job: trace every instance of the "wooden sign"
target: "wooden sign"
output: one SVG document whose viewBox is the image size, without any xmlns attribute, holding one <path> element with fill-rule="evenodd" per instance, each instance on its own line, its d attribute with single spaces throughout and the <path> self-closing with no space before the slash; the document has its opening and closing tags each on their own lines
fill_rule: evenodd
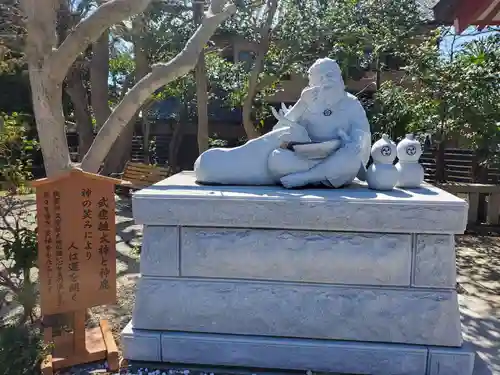
<svg viewBox="0 0 500 375">
<path fill-rule="evenodd" d="M 115 344 L 106 321 L 101 321 L 101 328 L 85 330 L 85 313 L 87 308 L 99 305 L 116 303 L 116 234 L 114 186 L 122 181 L 73 169 L 58 176 L 35 181 L 32 185 L 36 188 L 38 252 L 38 259 L 42 315 L 49 315 L 73 312 L 73 334 L 54 337 L 55 351 L 42 365 L 43 374 L 50 374 L 55 369 L 107 358 L 112 354 L 110 366 L 117 367 L 117 353 Z M 46 341 L 52 340 L 52 330 L 46 329 L 45 333 Z"/>
<path fill-rule="evenodd" d="M 114 185 L 116 180 L 101 176 L 85 173 L 77 168 L 60 177 L 52 179 L 43 179 L 35 182 L 38 219 L 38 259 L 42 313 L 46 315 L 70 312 L 105 304 L 112 304 L 116 302 L 116 239 Z"/>
</svg>

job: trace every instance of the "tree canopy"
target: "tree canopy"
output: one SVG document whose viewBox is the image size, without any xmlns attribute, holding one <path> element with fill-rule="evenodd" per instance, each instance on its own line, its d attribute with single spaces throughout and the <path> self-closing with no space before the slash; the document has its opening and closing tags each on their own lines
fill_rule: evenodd
<svg viewBox="0 0 500 375">
<path fill-rule="evenodd" d="M 406 132 L 410 131 L 425 135 L 430 133 L 438 143 L 450 139 L 459 139 L 462 146 L 480 151 L 484 160 L 488 160 L 499 151 L 500 137 L 500 103 L 497 99 L 500 95 L 500 34 L 496 33 L 464 43 L 458 51 L 452 50 L 449 56 L 443 56 L 439 49 L 439 41 L 443 34 L 442 30 L 435 33 L 433 37 L 418 45 L 404 55 L 409 64 L 404 68 L 405 76 L 401 82 L 385 82 L 377 93 L 376 113 L 373 117 L 373 125 L 381 131 L 392 133 L 394 137 L 401 137 Z"/>
</svg>

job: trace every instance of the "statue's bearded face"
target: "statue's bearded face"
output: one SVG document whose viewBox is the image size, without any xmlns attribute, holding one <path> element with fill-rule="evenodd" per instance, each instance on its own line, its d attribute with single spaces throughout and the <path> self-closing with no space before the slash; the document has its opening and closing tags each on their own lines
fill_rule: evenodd
<svg viewBox="0 0 500 375">
<path fill-rule="evenodd" d="M 309 110 L 313 112 L 323 111 L 333 106 L 345 96 L 344 85 L 341 70 L 336 61 L 328 58 L 318 59 L 309 69 L 309 88 L 311 89 L 307 98 Z"/>
<path fill-rule="evenodd" d="M 320 110 L 324 107 L 330 107 L 336 104 L 340 99 L 344 97 L 345 93 L 344 83 L 340 76 L 340 80 L 329 77 L 321 76 L 316 76 L 312 73 L 309 78 L 309 86 L 313 87 L 317 87 L 320 89 L 317 93 L 316 100 L 310 104 L 310 109 L 314 111 Z"/>
<path fill-rule="evenodd" d="M 313 87 L 316 86 L 340 86 L 344 89 L 344 84 L 340 67 L 339 66 L 336 61 L 328 58 L 323 58 L 317 60 L 310 68 L 308 72 L 309 74 L 309 85 Z"/>
<path fill-rule="evenodd" d="M 341 75 L 334 71 L 325 71 L 313 70 L 309 72 L 309 86 L 313 87 L 316 86 L 332 86 L 336 87 L 340 86 L 343 90 L 344 86 L 344 83 Z"/>
</svg>

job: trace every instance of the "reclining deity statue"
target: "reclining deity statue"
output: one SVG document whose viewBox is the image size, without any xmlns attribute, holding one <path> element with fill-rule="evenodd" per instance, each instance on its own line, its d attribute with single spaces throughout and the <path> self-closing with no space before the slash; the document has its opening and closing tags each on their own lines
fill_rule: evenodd
<svg viewBox="0 0 500 375">
<path fill-rule="evenodd" d="M 201 154 L 195 162 L 194 169 L 197 182 L 205 184 L 240 185 L 266 185 L 281 184 L 288 189 L 310 185 L 323 185 L 336 188 L 348 185 L 357 177 L 363 181 L 370 153 L 371 143 L 370 127 L 364 109 L 355 96 L 345 92 L 341 71 L 336 61 L 328 58 L 323 58 L 317 60 L 309 69 L 309 86 L 304 89 L 298 102 L 290 109 L 282 105 L 282 110 L 277 112 L 272 108 L 274 116 L 279 120 L 272 131 L 235 148 L 212 148 Z"/>
</svg>

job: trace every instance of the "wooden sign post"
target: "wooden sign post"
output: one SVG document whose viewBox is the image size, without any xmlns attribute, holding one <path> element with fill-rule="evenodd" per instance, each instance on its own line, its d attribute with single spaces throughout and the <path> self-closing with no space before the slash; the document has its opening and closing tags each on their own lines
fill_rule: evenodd
<svg viewBox="0 0 500 375">
<path fill-rule="evenodd" d="M 46 315 L 71 313 L 73 317 L 73 331 L 53 338 L 51 326 L 44 329 L 45 342 L 54 342 L 54 352 L 46 358 L 42 365 L 42 375 L 52 375 L 54 370 L 80 364 L 106 359 L 111 370 L 115 372 L 118 368 L 118 352 L 107 321 L 101 320 L 100 327 L 85 330 L 85 317 L 87 308 L 99 305 L 116 303 L 116 236 L 114 187 L 120 180 L 84 172 L 79 169 L 74 169 L 57 176 L 34 181 L 32 185 L 36 188 L 38 234 L 38 259 L 42 315 Z"/>
</svg>

